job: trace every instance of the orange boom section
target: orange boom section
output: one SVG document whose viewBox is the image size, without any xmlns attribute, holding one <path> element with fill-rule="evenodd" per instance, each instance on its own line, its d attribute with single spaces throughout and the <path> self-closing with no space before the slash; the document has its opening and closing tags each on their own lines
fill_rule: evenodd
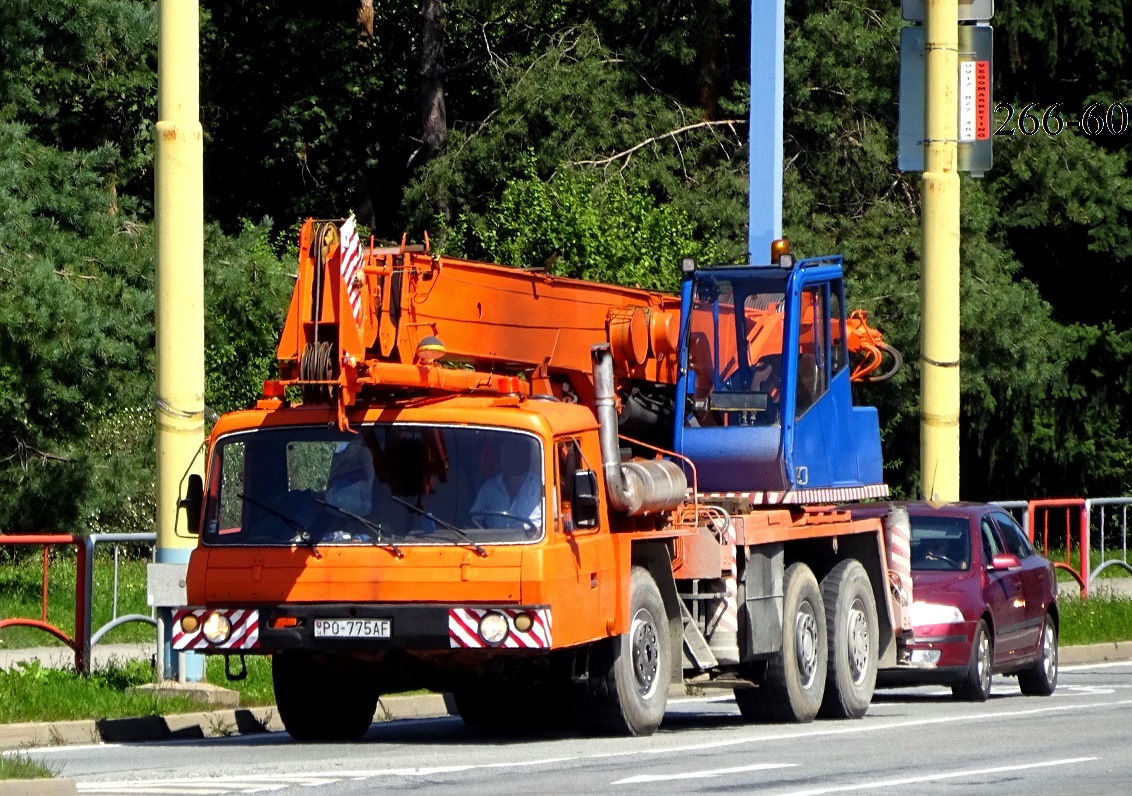
<svg viewBox="0 0 1132 796">
<path fill-rule="evenodd" d="M 361 391 L 384 386 L 453 392 L 481 390 L 555 395 L 588 403 L 592 397 L 590 345 L 610 342 L 618 377 L 674 384 L 679 326 L 679 297 L 662 293 L 551 276 L 536 270 L 513 268 L 435 255 L 420 246 L 358 247 L 351 222 L 308 220 L 301 232 L 298 278 L 277 353 L 282 381 L 303 386 L 308 398 L 326 400 L 337 391 L 343 407 L 355 404 Z M 443 384 L 425 366 L 441 356 L 453 366 L 443 374 Z"/>
</svg>

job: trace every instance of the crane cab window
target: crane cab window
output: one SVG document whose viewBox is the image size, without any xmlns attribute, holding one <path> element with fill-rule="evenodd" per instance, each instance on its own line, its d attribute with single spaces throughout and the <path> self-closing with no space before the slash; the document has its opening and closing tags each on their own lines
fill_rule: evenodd
<svg viewBox="0 0 1132 796">
<path fill-rule="evenodd" d="M 798 367 L 796 378 L 795 418 L 799 418 L 828 390 L 826 285 L 822 284 L 805 288 L 800 297 L 800 317 Z"/>
</svg>

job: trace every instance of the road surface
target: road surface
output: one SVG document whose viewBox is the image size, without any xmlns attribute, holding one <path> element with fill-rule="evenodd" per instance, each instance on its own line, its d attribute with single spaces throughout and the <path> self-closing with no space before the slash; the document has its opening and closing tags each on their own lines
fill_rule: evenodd
<svg viewBox="0 0 1132 796">
<path fill-rule="evenodd" d="M 946 689 L 922 688 L 879 692 L 866 718 L 858 721 L 819 721 L 809 725 L 749 725 L 742 723 L 733 700 L 724 694 L 672 702 L 662 730 L 650 738 L 586 738 L 489 734 L 468 730 L 457 717 L 374 724 L 363 741 L 353 744 L 299 744 L 284 733 L 175 742 L 50 748 L 25 753 L 77 782 L 80 794 L 304 793 L 322 795 L 386 791 L 476 794 L 582 793 L 675 794 L 693 793 L 830 794 L 898 789 L 900 793 L 949 793 L 1042 794 L 1127 792 L 1132 782 L 1132 757 L 1127 750 L 1132 722 L 1132 662 L 1063 667 L 1057 693 L 1050 698 L 1021 697 L 1014 679 L 995 677 L 992 698 L 985 704 L 955 703 Z"/>
</svg>

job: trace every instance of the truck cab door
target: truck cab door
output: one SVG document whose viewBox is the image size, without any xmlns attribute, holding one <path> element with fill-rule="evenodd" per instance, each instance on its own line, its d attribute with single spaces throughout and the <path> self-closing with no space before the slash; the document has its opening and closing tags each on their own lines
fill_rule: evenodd
<svg viewBox="0 0 1132 796">
<path fill-rule="evenodd" d="M 853 408 L 845 333 L 846 326 L 841 268 L 832 266 L 821 266 L 814 268 L 798 268 L 792 275 L 787 309 L 784 354 L 789 381 L 785 386 L 784 447 L 788 473 L 795 489 L 852 487 L 881 481 L 878 425 L 874 408 Z M 872 459 L 871 466 L 861 466 Z"/>
</svg>

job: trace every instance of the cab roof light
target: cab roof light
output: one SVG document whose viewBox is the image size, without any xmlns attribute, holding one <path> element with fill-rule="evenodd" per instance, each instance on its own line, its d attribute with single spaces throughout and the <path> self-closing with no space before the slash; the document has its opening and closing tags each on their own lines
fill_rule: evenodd
<svg viewBox="0 0 1132 796">
<path fill-rule="evenodd" d="M 774 240 L 771 245 L 771 264 L 787 269 L 794 267 L 795 260 L 791 250 L 790 244 L 787 239 L 783 238 Z"/>
<path fill-rule="evenodd" d="M 697 265 L 696 257 L 685 257 L 681 259 L 681 270 L 682 274 L 689 274 L 695 272 Z"/>
</svg>

